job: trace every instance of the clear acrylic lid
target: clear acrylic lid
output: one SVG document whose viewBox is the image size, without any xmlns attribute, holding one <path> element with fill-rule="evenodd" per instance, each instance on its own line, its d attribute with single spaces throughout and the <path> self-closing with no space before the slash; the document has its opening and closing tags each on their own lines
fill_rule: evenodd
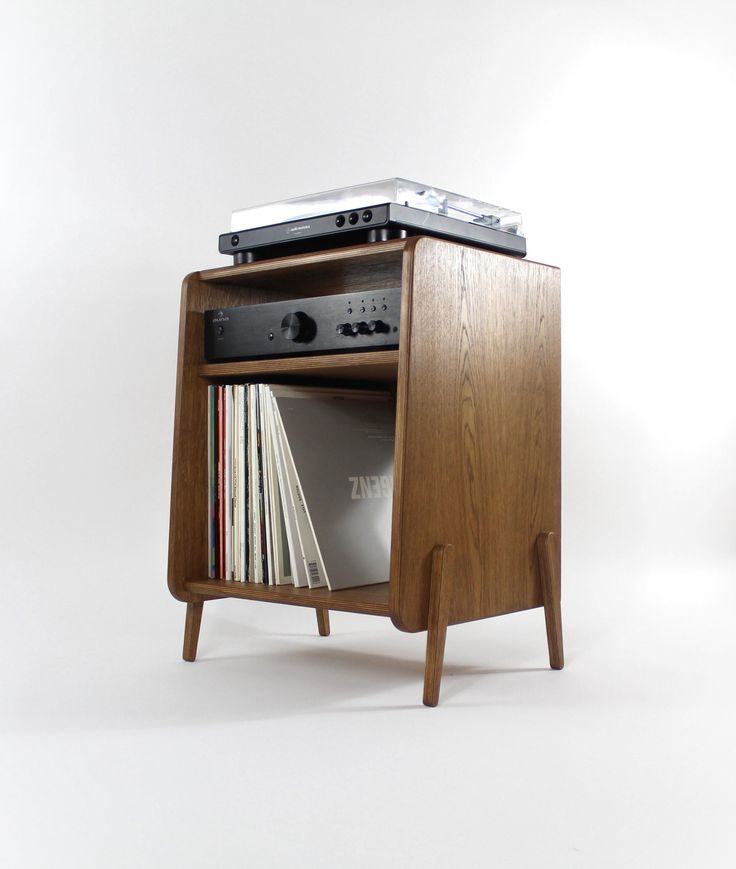
<svg viewBox="0 0 736 869">
<path fill-rule="evenodd" d="M 329 214 L 341 211 L 358 209 L 388 203 L 393 203 L 444 215 L 467 222 L 490 227 L 518 235 L 523 235 L 521 213 L 475 199 L 400 178 L 392 178 L 387 180 L 338 189 L 243 209 L 232 212 L 231 231 L 236 232 Z"/>
</svg>

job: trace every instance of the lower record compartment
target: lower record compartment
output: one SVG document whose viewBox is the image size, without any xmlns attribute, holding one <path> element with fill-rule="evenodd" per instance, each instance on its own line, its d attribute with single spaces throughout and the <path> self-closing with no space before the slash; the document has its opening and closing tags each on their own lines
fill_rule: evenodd
<svg viewBox="0 0 736 869">
<path fill-rule="evenodd" d="M 191 582 L 187 584 L 187 589 L 190 593 L 204 596 L 233 597 L 291 605 L 322 608 L 338 611 L 344 611 L 370 615 L 389 616 L 389 600 L 390 582 L 350 588 L 332 592 L 325 588 L 309 589 L 283 585 L 279 586 L 272 586 L 221 580 L 205 580 L 200 582 Z"/>
<path fill-rule="evenodd" d="M 275 589 L 289 602 L 312 606 L 310 592 L 334 593 L 388 583 L 390 571 L 394 475 L 396 403 L 391 389 L 269 383 L 219 383 L 206 386 L 206 477 L 199 492 L 207 497 L 199 516 L 206 521 L 206 565 L 202 571 L 210 580 L 228 584 L 228 588 L 249 587 L 245 596 L 272 600 Z M 200 568 L 188 580 L 198 580 Z M 359 592 L 357 600 L 366 598 L 366 591 Z"/>
</svg>

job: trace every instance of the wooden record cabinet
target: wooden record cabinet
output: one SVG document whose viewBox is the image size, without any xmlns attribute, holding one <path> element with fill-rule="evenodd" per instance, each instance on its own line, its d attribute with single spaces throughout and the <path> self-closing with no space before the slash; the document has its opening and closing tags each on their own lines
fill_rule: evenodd
<svg viewBox="0 0 736 869">
<path fill-rule="evenodd" d="M 329 609 L 388 617 L 401 632 L 427 631 L 424 704 L 438 704 L 447 626 L 544 606 L 550 665 L 559 670 L 563 665 L 560 601 L 560 277 L 557 268 L 434 238 L 416 237 L 192 273 L 184 280 L 181 303 L 172 477 L 168 583 L 172 596 L 186 604 L 184 660 L 194 661 L 204 604 L 214 598 L 233 597 L 315 608 L 320 635 L 329 635 Z M 357 383 L 388 386 L 396 394 L 395 468 L 390 573 L 385 584 L 334 591 L 207 579 L 207 384 L 240 381 Z M 400 284 L 403 290 L 399 349 L 395 350 L 208 364 L 203 357 L 203 312 L 207 309 L 337 293 L 370 294 Z"/>
</svg>

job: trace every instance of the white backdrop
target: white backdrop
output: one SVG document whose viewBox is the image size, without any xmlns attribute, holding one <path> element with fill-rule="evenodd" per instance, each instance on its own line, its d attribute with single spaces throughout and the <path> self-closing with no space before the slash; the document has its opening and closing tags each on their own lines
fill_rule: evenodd
<svg viewBox="0 0 736 869">
<path fill-rule="evenodd" d="M 385 2 L 74 2 L 5 2 L 0 10 L 0 397 L 2 401 L 0 531 L 2 680 L 0 746 L 6 760 L 0 819 L 9 866 L 311 866 L 442 865 L 454 855 L 458 865 L 540 866 L 732 866 L 733 700 L 736 446 L 733 243 L 736 62 L 736 11 L 730 2 Z M 237 207 L 400 174 L 523 211 L 530 258 L 561 266 L 563 281 L 563 579 L 568 667 L 561 675 L 544 671 L 543 629 L 538 612 L 450 630 L 443 707 L 419 710 L 422 641 L 369 619 L 336 615 L 330 640 L 315 644 L 311 613 L 226 602 L 207 607 L 198 665 L 178 662 L 184 611 L 164 590 L 179 290 L 185 272 L 222 264 L 215 242 Z"/>
</svg>

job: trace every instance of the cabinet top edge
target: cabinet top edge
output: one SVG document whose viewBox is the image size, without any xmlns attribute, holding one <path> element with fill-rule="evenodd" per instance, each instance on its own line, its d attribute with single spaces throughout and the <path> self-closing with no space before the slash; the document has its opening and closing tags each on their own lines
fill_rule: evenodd
<svg viewBox="0 0 736 869">
<path fill-rule="evenodd" d="M 428 246 L 463 248 L 490 256 L 495 256 L 559 271 L 560 267 L 530 259 L 517 257 L 500 251 L 494 251 L 459 242 L 426 235 L 421 235 L 394 240 L 294 255 L 249 263 L 192 271 L 186 277 L 206 281 L 218 282 L 236 278 L 288 269 L 296 270 L 313 266 L 336 265 L 354 263 L 387 256 L 405 254 L 416 256 L 417 251 Z"/>
<path fill-rule="evenodd" d="M 561 267 L 524 257 L 520 257 L 506 252 L 493 250 L 473 245 L 432 236 L 425 235 L 412 237 L 416 244 L 413 247 L 421 252 L 421 248 L 429 246 L 449 246 L 455 248 L 460 248 L 490 257 L 500 257 L 506 260 L 533 265 L 555 270 L 559 272 Z"/>
</svg>

